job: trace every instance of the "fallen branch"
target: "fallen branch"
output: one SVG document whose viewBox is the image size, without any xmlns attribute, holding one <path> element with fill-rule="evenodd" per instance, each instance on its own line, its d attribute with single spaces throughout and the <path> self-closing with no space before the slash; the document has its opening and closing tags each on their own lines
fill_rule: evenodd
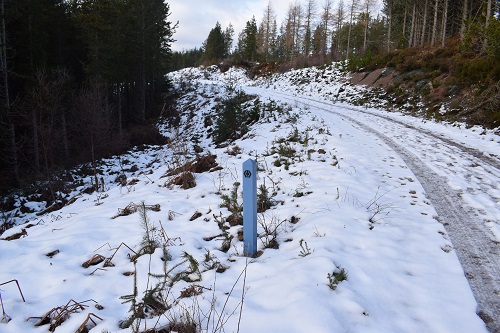
<svg viewBox="0 0 500 333">
<path fill-rule="evenodd" d="M 92 313 L 89 313 L 86 318 L 80 326 L 75 332 L 75 333 L 79 333 L 88 332 L 90 328 L 86 327 L 89 321 L 90 321 L 93 323 L 94 327 L 98 325 L 97 324 L 92 318 L 93 317 L 98 319 L 102 321 L 103 319 L 100 317 Z"/>
<path fill-rule="evenodd" d="M 137 252 L 133 250 L 133 249 L 123 242 L 116 248 L 116 249 L 114 253 L 113 253 L 111 257 L 110 257 L 105 260 L 104 267 L 107 267 L 114 266 L 114 265 L 111 261 L 121 247 L 122 245 L 126 247 L 130 250 L 136 255 L 137 255 Z M 128 256 L 131 257 L 133 256 Z"/>
<path fill-rule="evenodd" d="M 85 303 L 91 301 L 97 304 L 94 306 L 99 310 L 105 309 L 98 302 L 92 299 L 86 300 L 81 302 L 77 302 L 71 299 L 63 306 L 55 307 L 49 311 L 41 317 L 28 317 L 27 320 L 36 319 L 38 320 L 34 326 L 41 326 L 49 324 L 49 331 L 53 333 L 56 329 L 58 327 L 69 318 L 71 314 L 79 313 L 89 306 L 84 304 Z M 90 313 L 83 322 L 80 326 L 75 333 L 79 333 L 88 332 L 84 329 L 90 320 L 94 325 L 97 325 L 95 321 L 91 318 L 94 317 L 102 321 L 103 319 L 92 313 Z"/>
<path fill-rule="evenodd" d="M 114 219 L 120 216 L 128 216 L 138 211 L 139 205 L 138 205 L 134 203 L 131 203 L 128 205 L 123 209 L 118 209 L 119 213 L 111 218 Z M 147 210 L 151 210 L 157 212 L 161 211 L 159 203 L 154 205 L 144 205 L 144 206 Z"/>
<path fill-rule="evenodd" d="M 105 260 L 106 258 L 99 254 L 95 254 L 87 261 L 82 264 L 82 267 L 87 268 L 90 266 L 93 266 L 98 264 Z"/>
<path fill-rule="evenodd" d="M 21 289 L 19 284 L 18 280 L 14 279 L 3 283 L 0 283 L 0 287 L 2 285 L 8 284 L 14 282 L 16 283 L 17 287 L 22 298 L 23 302 L 26 302 Z"/>
<path fill-rule="evenodd" d="M 72 299 L 62 307 L 56 307 L 47 312 L 44 316 L 40 317 L 29 317 L 27 320 L 35 318 L 39 319 L 35 326 L 41 326 L 49 324 L 49 331 L 54 332 L 56 328 L 60 326 L 63 322 L 69 318 L 71 314 L 76 313 L 83 310 L 88 306 L 81 303 L 75 301 Z"/>
</svg>

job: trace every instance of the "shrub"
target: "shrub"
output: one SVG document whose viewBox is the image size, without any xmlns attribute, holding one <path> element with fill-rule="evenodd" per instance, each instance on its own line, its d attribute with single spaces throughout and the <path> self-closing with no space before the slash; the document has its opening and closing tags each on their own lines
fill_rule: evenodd
<svg viewBox="0 0 500 333">
<path fill-rule="evenodd" d="M 158 131 L 157 127 L 153 124 L 147 124 L 145 125 L 136 125 L 130 128 L 130 138 L 129 140 L 130 146 L 137 146 L 145 144 L 157 145 L 166 144 L 166 138 Z"/>
<path fill-rule="evenodd" d="M 245 112 L 243 105 L 252 98 L 251 96 L 246 94 L 242 91 L 237 91 L 222 101 L 219 106 L 218 113 L 216 117 L 213 135 L 214 139 L 214 142 L 219 144 L 228 140 L 235 140 L 241 137 L 248 132 L 248 128 L 249 120 L 248 116 Z M 253 118 L 255 113 L 251 113 Z"/>
<path fill-rule="evenodd" d="M 238 202 L 238 191 L 240 184 L 239 182 L 235 182 L 231 191 L 230 195 L 222 194 L 221 198 L 223 201 L 220 206 L 228 209 L 232 214 L 227 218 L 227 222 L 232 226 L 238 225 L 243 223 L 242 210 L 243 212 L 243 205 Z"/>
<path fill-rule="evenodd" d="M 168 186 L 176 185 L 179 186 L 183 189 L 188 189 L 196 187 L 196 181 L 195 177 L 193 173 L 189 171 L 185 171 L 185 172 L 180 173 L 167 183 L 167 187 Z"/>
<path fill-rule="evenodd" d="M 371 52 L 367 52 L 366 54 L 359 56 L 361 55 L 356 55 L 349 58 L 349 61 L 347 65 L 347 69 L 352 72 L 356 71 L 363 70 L 372 62 L 372 54 Z"/>
<path fill-rule="evenodd" d="M 269 190 L 266 186 L 262 184 L 262 185 L 259 186 L 257 196 L 257 213 L 261 213 L 267 210 L 276 204 L 275 203 L 274 201 L 271 197 Z"/>
<path fill-rule="evenodd" d="M 312 249 L 309 248 L 307 242 L 302 239 L 299 242 L 299 244 L 301 248 L 299 255 L 299 256 L 304 257 L 311 254 L 312 253 Z"/>
<path fill-rule="evenodd" d="M 339 266 L 337 266 L 335 270 L 331 273 L 328 273 L 327 277 L 329 281 L 328 284 L 329 288 L 335 291 L 338 285 L 338 284 L 348 279 L 347 271 Z"/>
<path fill-rule="evenodd" d="M 486 35 L 488 42 L 488 54 L 494 57 L 495 59 L 500 60 L 500 20 L 496 18 L 493 17 L 490 22 L 486 31 Z"/>
<path fill-rule="evenodd" d="M 459 62 L 456 75 L 458 80 L 462 82 L 464 85 L 478 83 L 483 82 L 489 78 L 491 72 L 496 66 L 496 62 L 494 58 L 489 56 L 487 57 L 482 57 L 470 59 L 464 59 L 460 62 Z"/>
</svg>

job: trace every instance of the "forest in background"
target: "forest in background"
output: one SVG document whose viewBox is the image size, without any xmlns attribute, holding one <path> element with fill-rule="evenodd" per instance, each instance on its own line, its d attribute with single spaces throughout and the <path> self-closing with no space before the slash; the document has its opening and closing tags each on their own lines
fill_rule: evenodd
<svg viewBox="0 0 500 333">
<path fill-rule="evenodd" d="M 278 18 L 270 0 L 259 21 L 254 16 L 246 24 L 245 28 L 236 35 L 232 26 L 222 27 L 219 23 L 211 30 L 202 47 L 173 53 L 172 69 L 195 66 L 217 64 L 223 71 L 233 65 L 246 67 L 250 76 L 289 71 L 290 69 L 324 65 L 336 61 L 347 60 L 347 69 L 352 72 L 387 68 L 398 73 L 387 89 L 389 102 L 396 107 L 408 106 L 408 100 L 416 101 L 414 106 L 415 112 L 426 117 L 451 121 L 464 121 L 471 125 L 480 125 L 487 128 L 498 128 L 500 124 L 500 0 L 296 0 L 290 3 L 285 18 Z M 443 105 L 448 111 L 444 116 Z"/>
<path fill-rule="evenodd" d="M 53 173 L 79 163 L 94 161 L 100 157 L 115 154 L 142 143 L 159 143 L 165 141 L 150 123 L 163 112 L 171 113 L 171 104 L 165 97 L 170 85 L 165 78 L 166 72 L 186 67 L 215 64 L 227 68 L 232 65 L 246 66 L 252 76 L 349 59 L 349 70 L 371 69 L 389 66 L 403 72 L 415 72 L 414 80 L 393 90 L 403 102 L 408 100 L 406 87 L 425 86 L 419 93 L 435 96 L 433 89 L 439 88 L 444 99 L 469 86 L 471 91 L 457 101 L 457 114 L 480 108 L 483 113 L 477 123 L 493 127 L 500 124 L 500 29 L 500 0 L 383 0 L 380 8 L 375 0 L 297 0 L 291 3 L 285 17 L 278 19 L 271 0 L 258 21 L 254 16 L 247 21 L 244 29 L 236 33 L 231 24 L 223 28 L 218 22 L 199 49 L 171 52 L 176 25 L 169 21 L 170 6 L 161 0 L 1 0 L 0 105 L 0 189 L 25 185 L 37 179 L 49 180 Z M 433 112 L 439 117 L 440 108 L 437 103 Z M 415 83 L 423 78 L 429 82 L 423 85 Z M 444 74 L 453 78 L 441 79 Z"/>
<path fill-rule="evenodd" d="M 156 117 L 167 107 L 164 95 L 169 86 L 165 78 L 170 63 L 171 47 L 176 26 L 169 21 L 170 9 L 168 4 L 159 0 L 1 0 L 0 111 L 0 188 L 19 186 L 37 179 L 49 180 L 52 173 L 82 162 L 90 162 L 107 155 L 124 151 L 135 144 L 164 142 L 150 120 Z M 53 196 L 57 189 L 49 186 Z"/>
<path fill-rule="evenodd" d="M 245 27 L 237 36 L 231 24 L 224 28 L 218 23 L 210 32 L 203 45 L 198 48 L 173 53 L 172 69 L 218 63 L 225 59 L 246 62 L 258 61 L 263 62 L 292 63 L 294 67 L 322 64 L 346 59 L 367 61 L 377 55 L 395 50 L 415 47 L 426 48 L 444 48 L 449 39 L 458 36 L 462 43 L 462 51 L 468 51 L 480 55 L 488 55 L 500 59 L 500 0 L 382 0 L 382 11 L 378 0 L 296 0 L 290 4 L 287 14 L 280 22 L 270 0 L 259 21 L 254 17 L 250 18 Z"/>
</svg>

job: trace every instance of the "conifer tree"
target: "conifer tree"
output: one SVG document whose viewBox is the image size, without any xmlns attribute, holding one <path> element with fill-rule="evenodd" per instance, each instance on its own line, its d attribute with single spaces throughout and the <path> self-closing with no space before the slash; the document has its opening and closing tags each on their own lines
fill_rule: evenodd
<svg viewBox="0 0 500 333">
<path fill-rule="evenodd" d="M 203 57 L 205 61 L 212 62 L 216 62 L 224 58 L 226 53 L 225 40 L 225 36 L 222 30 L 221 26 L 219 22 L 217 22 L 214 28 L 210 32 L 207 38 L 204 43 L 203 47 L 204 51 L 204 55 Z"/>
<path fill-rule="evenodd" d="M 257 38 L 258 30 L 256 21 L 254 16 L 252 19 L 246 23 L 244 30 L 240 33 L 239 38 L 238 45 L 238 49 L 243 59 L 247 61 L 253 61 L 257 60 L 257 55 L 258 47 Z"/>
<path fill-rule="evenodd" d="M 122 145 L 122 136 L 117 141 L 115 133 L 124 127 L 139 123 L 158 113 L 164 102 L 161 98 L 161 94 L 167 86 L 165 76 L 168 66 L 175 27 L 169 20 L 169 5 L 159 0 L 1 0 L 4 10 L 2 15 L 2 55 L 1 64 L 2 80 L 0 136 L 0 157 L 12 156 L 8 159 L 0 160 L 0 175 L 9 171 L 22 177 L 42 170 L 45 175 L 69 163 L 82 162 L 82 148 L 79 137 L 90 133 L 81 132 L 82 126 L 74 101 L 78 99 L 82 105 L 99 101 L 92 109 L 96 112 L 91 118 L 98 119 L 100 115 L 112 121 L 100 123 L 108 127 L 102 130 L 111 134 L 106 141 L 107 149 Z M 19 143 L 23 144 L 22 154 L 16 155 L 9 153 L 19 151 Z M 95 95 L 103 98 L 94 98 L 84 91 L 95 91 Z"/>
<path fill-rule="evenodd" d="M 234 29 L 231 23 L 230 23 L 228 27 L 225 30 L 223 34 L 224 42 L 224 57 L 229 57 L 231 53 L 232 49 L 233 39 L 234 33 Z"/>
</svg>

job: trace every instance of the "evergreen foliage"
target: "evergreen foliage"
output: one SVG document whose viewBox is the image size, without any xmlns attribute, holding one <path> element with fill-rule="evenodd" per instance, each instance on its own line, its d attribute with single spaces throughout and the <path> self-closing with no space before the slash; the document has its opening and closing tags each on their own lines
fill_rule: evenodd
<svg viewBox="0 0 500 333">
<path fill-rule="evenodd" d="M 239 42 L 238 49 L 241 56 L 243 60 L 250 61 L 257 61 L 257 52 L 258 48 L 257 39 L 257 34 L 258 30 L 256 21 L 254 16 L 252 19 L 246 23 L 246 25 L 239 37 Z"/>
<path fill-rule="evenodd" d="M 248 127 L 246 113 L 243 105 L 250 97 L 242 91 L 238 90 L 231 94 L 226 98 L 222 100 L 219 106 L 214 128 L 214 143 L 221 143 L 228 140 L 235 140 L 241 137 L 248 131 Z"/>
<path fill-rule="evenodd" d="M 363 64 L 369 63 L 368 59 L 392 50 L 411 48 L 444 48 L 448 40 L 459 35 L 464 49 L 478 56 L 490 55 L 498 58 L 498 41 L 500 37 L 498 19 L 500 12 L 500 1 L 462 0 L 457 1 L 445 0 L 382 0 L 382 12 L 377 11 L 377 0 L 354 0 L 332 1 L 303 0 L 291 2 L 288 11 L 279 25 L 271 1 L 265 9 L 259 23 L 253 16 L 238 35 L 237 47 L 234 53 L 226 51 L 221 58 L 222 50 L 214 58 L 211 54 L 210 47 L 206 49 L 204 58 L 205 62 L 212 64 L 229 57 L 247 66 L 258 61 L 279 64 L 274 69 L 286 70 L 292 67 L 301 67 L 311 65 L 321 65 L 329 62 L 349 59 L 356 61 L 357 65 L 350 68 L 356 70 Z M 224 33 L 220 25 L 212 30 L 207 41 L 216 40 L 220 50 Z"/>
<path fill-rule="evenodd" d="M 219 60 L 223 58 L 225 54 L 225 42 L 224 37 L 221 26 L 217 21 L 216 25 L 210 32 L 207 39 L 204 44 L 204 60 Z"/>
<path fill-rule="evenodd" d="M 487 51 L 489 55 L 493 56 L 497 61 L 500 61 L 500 18 L 493 18 L 486 29 L 486 35 L 488 42 L 488 47 Z"/>
<path fill-rule="evenodd" d="M 232 25 L 230 25 L 223 31 L 221 26 L 219 22 L 217 22 L 215 27 L 211 30 L 207 38 L 204 43 L 203 48 L 204 52 L 202 57 L 205 62 L 210 63 L 215 63 L 229 56 L 231 51 L 232 44 L 232 40 L 234 32 Z"/>
<path fill-rule="evenodd" d="M 2 43 L 1 62 L 0 157 L 0 183 L 5 186 L 15 185 L 3 180 L 47 176 L 54 171 L 74 163 L 90 161 L 104 155 L 121 151 L 132 143 L 153 142 L 160 139 L 158 133 L 151 129 L 143 130 L 147 120 L 158 115 L 164 105 L 164 95 L 168 86 L 165 76 L 170 65 L 171 47 L 176 26 L 169 22 L 170 7 L 161 0 L 2 0 L 2 23 L 1 27 Z M 140 124 L 141 131 L 134 130 Z"/>
<path fill-rule="evenodd" d="M 276 204 L 274 200 L 273 200 L 270 192 L 268 188 L 263 184 L 262 184 L 258 187 L 257 200 L 257 211 L 258 213 L 262 213 L 269 209 Z"/>
<path fill-rule="evenodd" d="M 201 59 L 204 54 L 203 48 L 193 48 L 195 49 L 180 51 L 173 51 L 172 58 L 169 71 L 175 71 L 183 68 L 192 67 L 197 67 L 201 65 Z"/>
</svg>

